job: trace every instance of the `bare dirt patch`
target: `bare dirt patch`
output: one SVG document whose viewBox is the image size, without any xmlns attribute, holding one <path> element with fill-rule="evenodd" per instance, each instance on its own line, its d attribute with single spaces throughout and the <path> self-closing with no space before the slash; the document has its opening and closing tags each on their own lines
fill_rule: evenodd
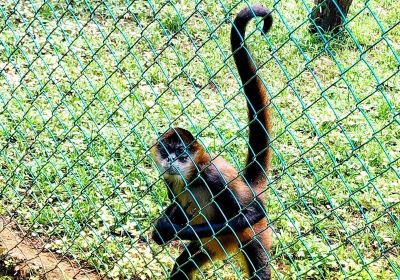
<svg viewBox="0 0 400 280">
<path fill-rule="evenodd" d="M 39 279 L 52 279 L 56 280 L 60 279 L 95 280 L 102 278 L 88 269 L 83 268 L 64 257 L 59 256 L 43 249 L 38 249 L 37 242 L 43 243 L 39 240 L 35 240 L 35 247 L 33 241 L 27 238 L 23 238 L 24 234 L 13 229 L 12 222 L 8 222 L 0 216 L 0 272 L 15 279 L 27 279 L 33 277 Z M 39 247 L 44 249 L 44 246 Z"/>
</svg>

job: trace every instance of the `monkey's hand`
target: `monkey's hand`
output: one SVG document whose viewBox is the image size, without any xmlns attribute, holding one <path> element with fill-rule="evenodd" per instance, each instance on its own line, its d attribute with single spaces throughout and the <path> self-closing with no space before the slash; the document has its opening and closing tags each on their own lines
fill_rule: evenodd
<svg viewBox="0 0 400 280">
<path fill-rule="evenodd" d="M 176 238 L 176 234 L 183 228 L 183 226 L 175 224 L 170 221 L 168 217 L 164 216 L 158 220 L 154 230 L 152 238 L 158 245 L 162 245 Z"/>
</svg>

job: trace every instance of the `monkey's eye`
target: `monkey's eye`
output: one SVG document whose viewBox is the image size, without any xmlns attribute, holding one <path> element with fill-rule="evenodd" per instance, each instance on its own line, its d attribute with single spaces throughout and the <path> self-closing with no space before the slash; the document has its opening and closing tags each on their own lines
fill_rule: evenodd
<svg viewBox="0 0 400 280">
<path fill-rule="evenodd" d="M 178 147 L 176 150 L 177 157 L 178 156 L 179 156 L 183 154 L 184 153 L 184 149 L 182 147 Z"/>
<path fill-rule="evenodd" d="M 182 154 L 178 157 L 179 161 L 183 162 L 187 160 L 189 156 L 188 157 L 187 153 L 184 153 Z"/>
<path fill-rule="evenodd" d="M 189 156 L 187 152 L 185 151 L 183 147 L 178 147 L 175 152 L 176 152 L 176 154 L 178 158 L 181 162 L 186 161 L 186 160 Z"/>
<path fill-rule="evenodd" d="M 165 148 L 162 147 L 160 150 L 160 154 L 162 158 L 164 158 L 168 157 L 168 153 Z"/>
</svg>

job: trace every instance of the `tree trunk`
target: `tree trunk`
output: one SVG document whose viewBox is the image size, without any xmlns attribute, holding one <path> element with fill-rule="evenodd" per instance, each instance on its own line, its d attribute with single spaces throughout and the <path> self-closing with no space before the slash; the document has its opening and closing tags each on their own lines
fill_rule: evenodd
<svg viewBox="0 0 400 280">
<path fill-rule="evenodd" d="M 316 6 L 312 12 L 311 17 L 316 24 L 311 26 L 311 32 L 316 33 L 318 26 L 324 32 L 330 32 L 328 31 L 338 32 L 343 22 L 343 17 L 346 17 L 350 7 L 352 0 L 315 0 Z M 340 10 L 337 8 L 340 7 Z"/>
</svg>

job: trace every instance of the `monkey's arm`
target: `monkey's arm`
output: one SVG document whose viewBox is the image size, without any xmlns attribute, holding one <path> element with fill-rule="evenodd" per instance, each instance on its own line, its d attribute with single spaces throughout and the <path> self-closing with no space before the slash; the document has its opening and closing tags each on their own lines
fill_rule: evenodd
<svg viewBox="0 0 400 280">
<path fill-rule="evenodd" d="M 208 221 L 205 223 L 198 225 L 190 225 L 180 226 L 181 228 L 177 235 L 180 238 L 184 240 L 197 240 L 198 238 L 202 238 L 209 237 L 213 235 L 218 235 L 230 233 L 237 231 L 240 231 L 252 226 L 258 222 L 265 217 L 265 211 L 260 201 L 257 199 L 248 206 L 237 213 L 237 215 L 230 219 L 226 222 L 222 222 L 216 223 L 212 221 Z"/>
<path fill-rule="evenodd" d="M 199 238 L 209 237 L 213 235 L 220 234 L 232 233 L 232 231 L 240 231 L 252 226 L 265 217 L 265 209 L 260 199 L 254 195 L 250 187 L 246 185 L 243 181 L 239 180 L 228 183 L 223 174 L 214 164 L 206 172 L 202 174 L 201 178 L 204 185 L 204 189 L 208 189 L 212 194 L 215 204 L 214 211 L 218 211 L 222 214 L 220 219 L 216 220 L 207 220 L 205 223 L 197 225 L 189 225 L 181 226 L 177 232 L 177 237 L 186 240 L 196 240 Z"/>
<path fill-rule="evenodd" d="M 220 172 L 216 166 L 212 166 L 204 171 L 198 179 L 197 183 L 202 185 L 204 192 L 211 192 L 214 200 L 209 202 L 214 205 L 214 211 L 219 211 L 222 217 L 217 220 L 209 220 L 202 224 L 195 225 L 174 223 L 174 219 L 173 215 L 164 216 L 159 219 L 156 225 L 156 229 L 153 235 L 153 239 L 159 244 L 163 244 L 173 239 L 179 238 L 185 240 L 196 240 L 218 234 L 232 233 L 232 231 L 240 231 L 252 226 L 265 217 L 265 210 L 260 200 L 254 196 L 250 188 L 245 185 L 240 186 L 235 184 L 243 183 L 243 181 L 235 182 L 231 182 L 229 187 L 224 175 Z M 191 220 L 190 214 L 182 213 Z M 236 192 L 232 191 L 236 188 Z"/>
<path fill-rule="evenodd" d="M 157 244 L 161 245 L 174 238 L 176 232 L 174 228 L 180 228 L 189 223 L 191 216 L 186 213 L 187 208 L 191 205 L 188 203 L 182 207 L 175 201 L 172 201 L 171 205 L 169 205 L 162 216 L 157 222 L 154 230 L 152 234 L 152 238 Z M 172 225 L 172 228 L 168 227 Z"/>
<path fill-rule="evenodd" d="M 207 178 L 205 189 L 212 190 L 215 205 L 214 210 L 220 209 L 222 216 L 226 219 L 209 220 L 202 224 L 195 225 L 185 224 L 175 224 L 173 215 L 165 215 L 158 220 L 153 237 L 157 244 L 163 244 L 173 239 L 179 238 L 183 240 L 197 240 L 201 238 L 240 231 L 252 226 L 265 217 L 265 210 L 260 199 L 250 194 L 251 190 L 246 187 L 241 188 L 241 193 L 237 194 L 232 191 L 226 184 L 224 180 L 219 176 L 213 176 L 213 178 Z M 242 201 L 244 197 L 252 197 L 252 200 L 244 204 Z M 182 213 L 187 216 L 191 220 L 190 214 Z"/>
<path fill-rule="evenodd" d="M 241 211 L 234 217 L 226 222 L 222 222 L 216 223 L 212 221 L 208 221 L 205 223 L 197 225 L 192 225 L 188 224 L 184 225 L 179 225 L 172 222 L 169 216 L 164 216 L 158 220 L 153 238 L 157 244 L 163 244 L 173 239 L 179 238 L 183 240 L 196 240 L 214 235 L 218 235 L 235 232 L 250 227 L 265 217 L 264 210 L 258 199 Z"/>
</svg>

